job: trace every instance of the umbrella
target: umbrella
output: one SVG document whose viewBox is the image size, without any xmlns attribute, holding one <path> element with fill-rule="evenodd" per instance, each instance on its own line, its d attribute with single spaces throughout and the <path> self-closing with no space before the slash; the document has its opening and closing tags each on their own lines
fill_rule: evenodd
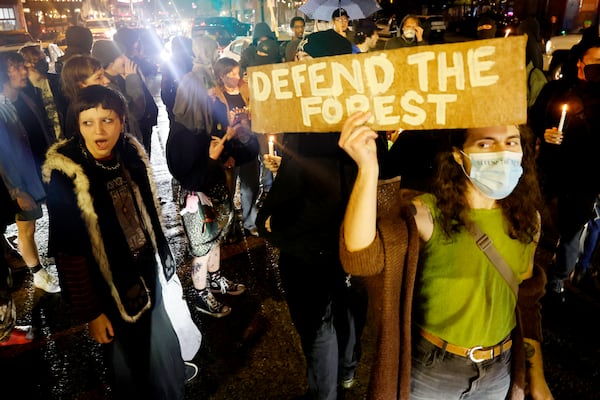
<svg viewBox="0 0 600 400">
<path fill-rule="evenodd" d="M 299 10 L 311 18 L 316 20 L 331 21 L 334 10 L 341 8 L 345 9 L 348 14 L 349 18 L 353 20 L 366 18 L 382 8 L 373 0 L 308 0 L 306 3 L 299 7 Z"/>
</svg>

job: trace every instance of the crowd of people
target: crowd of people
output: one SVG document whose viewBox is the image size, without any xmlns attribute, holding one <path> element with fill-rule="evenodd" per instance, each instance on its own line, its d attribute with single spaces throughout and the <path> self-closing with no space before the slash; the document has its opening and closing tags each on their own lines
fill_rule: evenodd
<svg viewBox="0 0 600 400">
<path fill-rule="evenodd" d="M 562 81 L 528 83 L 528 124 L 427 132 L 376 132 L 369 127 L 370 112 L 350 115 L 341 132 L 313 134 L 278 132 L 277 151 L 271 151 L 264 135 L 253 133 L 252 118 L 269 118 L 250 114 L 247 68 L 269 64 L 372 51 L 380 47 L 377 27 L 370 18 L 355 21 L 351 30 L 349 14 L 340 7 L 310 35 L 304 35 L 305 19 L 296 16 L 289 22 L 294 37 L 281 45 L 267 23 L 254 26 L 252 43 L 238 61 L 219 57 L 217 41 L 209 36 L 173 38 L 171 61 L 161 66 L 161 97 L 170 121 L 166 155 L 175 200 L 191 257 L 192 296 L 184 299 L 175 261 L 161 223 L 161 210 L 150 167 L 152 133 L 157 123 L 158 107 L 147 85 L 139 41 L 135 31 L 122 27 L 112 40 L 93 40 L 89 30 L 75 26 L 67 31 L 68 48 L 51 73 L 40 47 L 26 46 L 18 52 L 0 54 L 0 166 L 1 232 L 14 223 L 17 228 L 17 249 L 2 234 L 0 264 L 0 343 L 10 343 L 16 308 L 10 296 L 11 272 L 28 267 L 34 287 L 64 296 L 76 322 L 86 323 L 90 335 L 102 348 L 116 398 L 184 398 L 184 384 L 198 373 L 193 361 L 203 337 L 192 319 L 189 308 L 219 319 L 233 312 L 223 295 L 240 295 L 248 289 L 221 272 L 221 249 L 240 225 L 242 234 L 261 237 L 278 249 L 278 265 L 284 294 L 306 361 L 306 399 L 335 400 L 354 383 L 369 306 L 373 311 L 378 339 L 368 398 L 419 399 L 479 398 L 552 399 L 542 368 L 540 303 L 546 288 L 563 302 L 565 282 L 581 283 L 593 275 L 592 258 L 600 232 L 600 192 L 593 177 L 580 172 L 593 169 L 600 85 L 600 37 L 593 27 L 573 49 Z M 407 14 L 399 24 L 398 36 L 386 41 L 385 50 L 428 44 L 418 18 Z M 544 269 L 534 264 L 534 255 L 541 235 L 554 226 L 559 236 L 554 263 Z M 42 264 L 35 239 L 36 223 L 46 207 L 49 219 L 48 256 L 55 261 L 57 273 Z M 539 69 L 538 41 L 527 43 L 527 71 Z M 496 36 L 494 22 L 482 18 L 478 27 L 479 40 Z M 521 29 L 535 38 L 535 23 Z M 494 244 L 484 249 L 477 245 L 483 237 Z M 561 110 L 569 115 L 557 126 Z"/>
</svg>

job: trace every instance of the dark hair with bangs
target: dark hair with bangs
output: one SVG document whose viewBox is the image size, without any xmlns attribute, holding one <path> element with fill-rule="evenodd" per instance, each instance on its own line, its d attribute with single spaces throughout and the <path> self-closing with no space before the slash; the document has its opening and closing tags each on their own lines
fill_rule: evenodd
<svg viewBox="0 0 600 400">
<path fill-rule="evenodd" d="M 80 90 L 75 100 L 71 105 L 72 115 L 76 116 L 77 133 L 79 133 L 79 116 L 81 112 L 100 106 L 104 109 L 114 111 L 124 123 L 127 109 L 125 99 L 120 93 L 110 88 L 99 85 L 92 85 Z"/>
<path fill-rule="evenodd" d="M 539 232 L 539 216 L 538 212 L 541 208 L 542 199 L 536 170 L 532 131 L 525 125 L 519 125 L 519 129 L 523 151 L 522 165 L 523 173 L 516 187 L 508 197 L 497 201 L 508 224 L 508 232 L 510 237 L 525 243 L 533 241 Z M 469 218 L 470 207 L 465 196 L 468 186 L 468 179 L 462 167 L 455 160 L 453 156 L 453 148 L 462 150 L 468 134 L 466 129 L 448 131 L 448 137 L 447 148 L 440 152 L 437 159 L 437 173 L 431 191 L 437 199 L 437 206 L 440 211 L 440 219 L 439 223 L 446 237 L 449 238 L 461 228 Z"/>
<path fill-rule="evenodd" d="M 213 68 L 214 74 L 217 81 L 218 86 L 223 87 L 223 83 L 222 78 L 231 72 L 235 68 L 241 66 L 236 60 L 226 57 L 218 59 Z"/>
<path fill-rule="evenodd" d="M 4 53 L 0 53 L 0 85 L 2 86 L 9 81 L 8 73 L 8 69 L 12 66 L 18 65 L 20 64 L 24 64 L 24 59 L 22 55 L 16 52 L 8 52 Z M 3 89 L 0 86 L 0 90 Z"/>
</svg>

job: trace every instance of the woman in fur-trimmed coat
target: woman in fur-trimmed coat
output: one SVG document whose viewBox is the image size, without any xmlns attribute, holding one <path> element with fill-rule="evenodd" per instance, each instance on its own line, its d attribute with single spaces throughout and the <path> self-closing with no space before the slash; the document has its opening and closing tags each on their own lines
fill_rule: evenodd
<svg viewBox="0 0 600 400">
<path fill-rule="evenodd" d="M 99 86 L 92 86 L 81 90 L 73 109 L 78 118 L 77 131 L 73 138 L 58 143 L 49 149 L 43 169 L 44 180 L 49 184 L 47 203 L 50 220 L 50 252 L 55 258 L 64 293 L 76 320 L 87 323 L 90 336 L 103 346 L 106 364 L 112 376 L 111 386 L 116 398 L 182 399 L 184 395 L 184 366 L 177 336 L 163 301 L 164 287 L 175 272 L 175 265 L 162 229 L 158 213 L 159 207 L 147 158 L 140 143 L 122 131 L 126 109 L 122 96 L 113 90 Z"/>
</svg>

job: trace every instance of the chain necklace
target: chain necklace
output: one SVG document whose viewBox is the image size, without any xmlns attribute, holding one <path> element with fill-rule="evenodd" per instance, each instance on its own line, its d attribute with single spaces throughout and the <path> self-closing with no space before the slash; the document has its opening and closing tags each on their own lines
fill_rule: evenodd
<svg viewBox="0 0 600 400">
<path fill-rule="evenodd" d="M 115 171 L 117 170 L 122 166 L 117 158 L 116 161 L 114 165 L 108 165 L 97 160 L 92 156 L 84 145 L 80 140 L 79 145 L 81 150 L 86 159 L 93 161 L 96 166 L 104 170 L 109 171 Z M 111 162 L 116 159 L 113 159 L 109 160 Z"/>
</svg>

